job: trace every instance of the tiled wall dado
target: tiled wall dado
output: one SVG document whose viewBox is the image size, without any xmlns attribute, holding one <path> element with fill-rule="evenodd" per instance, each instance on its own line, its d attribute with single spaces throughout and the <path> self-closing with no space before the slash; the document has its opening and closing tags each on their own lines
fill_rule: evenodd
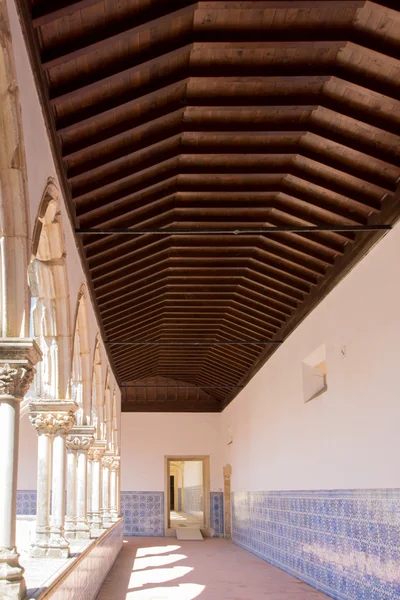
<svg viewBox="0 0 400 600">
<path fill-rule="evenodd" d="M 211 520 L 210 524 L 213 531 L 213 537 L 223 537 L 224 533 L 224 511 L 223 492 L 211 492 L 210 505 L 211 515 Z"/>
<path fill-rule="evenodd" d="M 187 513 L 192 515 L 197 518 L 202 519 L 203 517 L 203 487 L 200 483 L 200 485 L 185 487 L 184 490 L 184 505 L 183 510 Z"/>
<path fill-rule="evenodd" d="M 235 543 L 294 575 L 337 600 L 398 600 L 400 596 L 400 489 L 390 490 L 354 490 L 271 492 L 232 492 L 232 538 Z"/>
<path fill-rule="evenodd" d="M 17 490 L 17 515 L 36 515 L 37 498 L 37 494 L 36 490 Z"/>
<path fill-rule="evenodd" d="M 164 492 L 145 492 L 121 491 L 121 514 L 124 518 L 125 524 L 124 534 L 130 536 L 164 536 Z M 214 536 L 219 537 L 223 535 L 224 522 L 223 511 L 223 492 L 211 492 L 210 505 L 210 519 L 211 527 L 214 531 Z"/>
<path fill-rule="evenodd" d="M 83 556 L 76 561 L 62 578 L 60 583 L 57 582 L 53 589 L 45 590 L 38 598 L 38 600 L 50 598 L 53 600 L 94 600 L 96 597 L 103 582 L 121 549 L 123 541 L 123 524 L 121 520 L 115 525 L 104 535 L 100 538 L 85 552 Z"/>
<path fill-rule="evenodd" d="M 164 492 L 144 492 L 122 491 L 120 496 L 121 514 L 125 520 L 125 535 L 140 536 L 164 536 Z"/>
</svg>

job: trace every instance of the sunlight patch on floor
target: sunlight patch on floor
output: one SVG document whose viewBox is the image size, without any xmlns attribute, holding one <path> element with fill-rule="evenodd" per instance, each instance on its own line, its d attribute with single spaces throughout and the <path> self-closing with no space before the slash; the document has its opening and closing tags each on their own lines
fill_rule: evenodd
<svg viewBox="0 0 400 600">
<path fill-rule="evenodd" d="M 150 555 L 163 554 L 163 553 L 172 552 L 181 548 L 181 545 L 167 545 L 163 546 L 158 546 L 141 548 L 137 549 L 136 558 L 143 557 Z"/>
<path fill-rule="evenodd" d="M 134 571 L 130 578 L 129 585 L 129 589 L 142 587 L 145 585 L 155 583 L 164 583 L 178 578 L 183 577 L 192 571 L 193 567 L 178 566 L 170 568 L 162 568 L 143 571 Z"/>
<path fill-rule="evenodd" d="M 203 585 L 191 583 L 184 583 L 177 586 L 169 587 L 159 587 L 146 590 L 134 591 L 129 591 L 126 597 L 127 599 L 131 600 L 193 600 L 199 597 L 206 587 Z"/>
<path fill-rule="evenodd" d="M 134 564 L 133 571 L 137 571 L 145 569 L 149 567 L 159 567 L 173 563 L 187 558 L 187 556 L 182 554 L 173 554 L 166 556 L 151 556 L 140 558 L 136 558 Z"/>
</svg>

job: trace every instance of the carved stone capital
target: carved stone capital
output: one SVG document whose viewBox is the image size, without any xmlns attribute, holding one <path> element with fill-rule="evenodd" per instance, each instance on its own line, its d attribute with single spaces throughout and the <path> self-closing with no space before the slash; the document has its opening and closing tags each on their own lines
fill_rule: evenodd
<svg viewBox="0 0 400 600">
<path fill-rule="evenodd" d="M 110 468 L 113 462 L 113 456 L 107 455 L 107 453 L 103 456 L 102 461 L 102 466 L 108 468 Z"/>
<path fill-rule="evenodd" d="M 110 468 L 111 471 L 116 471 L 119 469 L 120 465 L 120 457 L 118 456 L 114 456 Z"/>
<path fill-rule="evenodd" d="M 70 431 L 67 437 L 66 444 L 68 450 L 86 452 L 88 452 L 90 447 L 94 443 L 94 439 L 95 428 L 90 426 L 74 426 Z"/>
<path fill-rule="evenodd" d="M 29 403 L 30 415 L 29 417 L 32 424 L 36 429 L 38 434 L 57 435 L 65 435 L 71 430 L 75 423 L 75 411 L 79 408 L 75 402 L 67 400 L 33 400 Z"/>
<path fill-rule="evenodd" d="M 22 338 L 0 338 L 0 396 L 18 399 L 21 400 L 27 392 L 33 380 L 35 373 L 35 366 L 42 356 L 41 352 L 34 340 Z"/>
<path fill-rule="evenodd" d="M 89 450 L 89 459 L 90 459 L 95 462 L 100 462 L 106 450 L 106 442 L 102 440 L 96 440 Z"/>
</svg>

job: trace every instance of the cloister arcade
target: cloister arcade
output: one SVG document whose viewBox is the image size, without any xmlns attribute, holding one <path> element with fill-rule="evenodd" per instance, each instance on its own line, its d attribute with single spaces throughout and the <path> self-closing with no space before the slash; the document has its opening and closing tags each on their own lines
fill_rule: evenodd
<svg viewBox="0 0 400 600">
<path fill-rule="evenodd" d="M 90 302 L 84 276 L 75 263 L 68 265 L 79 276 L 70 287 L 62 201 L 56 177 L 50 174 L 45 178 L 41 195 L 32 202 L 22 131 L 21 113 L 6 3 L 0 1 L 1 40 L 0 51 L 0 126 L 2 134 L 0 149 L 0 259 L 1 263 L 0 282 L 0 453 L 0 598 L 22 598 L 25 593 L 24 575 L 16 545 L 16 521 L 18 461 L 26 461 L 26 448 L 19 454 L 19 420 L 28 418 L 37 435 L 37 447 L 30 446 L 29 453 L 37 452 L 37 495 L 36 528 L 29 552 L 32 557 L 51 558 L 69 557 L 71 540 L 95 538 L 119 519 L 119 420 L 116 384 L 109 367 L 100 335 L 89 331 Z"/>
</svg>

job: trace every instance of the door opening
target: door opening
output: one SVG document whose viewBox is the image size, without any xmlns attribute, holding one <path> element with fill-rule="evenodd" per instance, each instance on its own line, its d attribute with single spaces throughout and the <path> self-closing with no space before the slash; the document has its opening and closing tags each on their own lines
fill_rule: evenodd
<svg viewBox="0 0 400 600">
<path fill-rule="evenodd" d="M 170 505 L 171 511 L 174 511 L 175 509 L 175 477 L 174 475 L 170 475 Z"/>
<path fill-rule="evenodd" d="M 209 503 L 208 499 L 209 493 L 209 464 L 208 457 L 166 457 L 166 491 L 166 535 L 174 535 L 175 530 L 180 527 L 209 529 Z"/>
</svg>

